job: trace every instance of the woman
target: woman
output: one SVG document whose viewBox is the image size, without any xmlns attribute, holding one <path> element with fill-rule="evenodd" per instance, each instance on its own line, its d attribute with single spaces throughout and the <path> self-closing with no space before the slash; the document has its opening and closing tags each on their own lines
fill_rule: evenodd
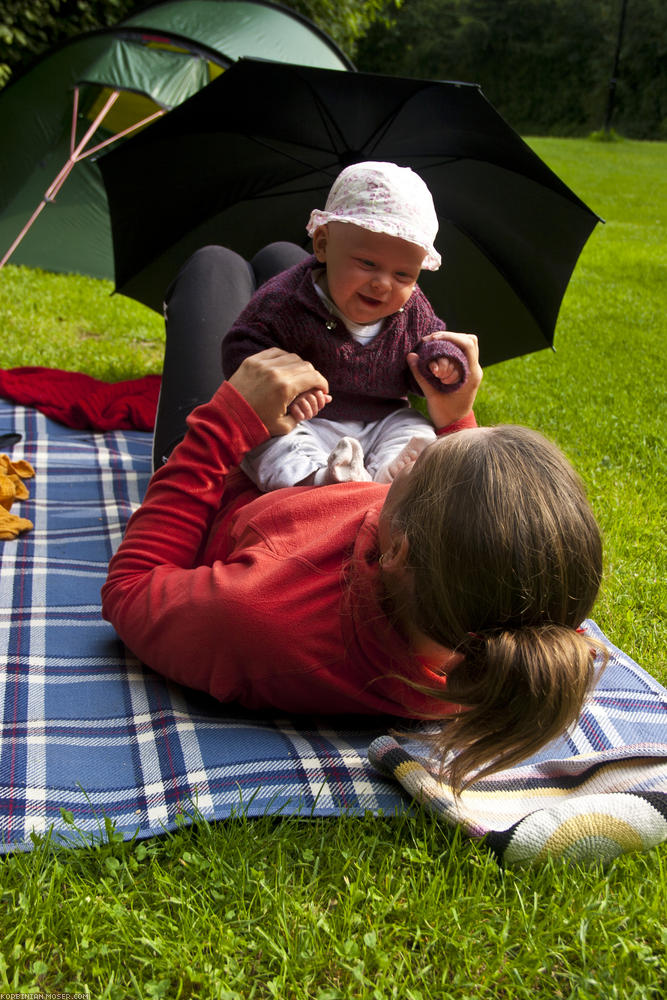
<svg viewBox="0 0 667 1000">
<path fill-rule="evenodd" d="M 436 742 L 443 761 L 456 752 L 446 770 L 457 791 L 476 769 L 482 773 L 515 763 L 558 735 L 576 718 L 595 677 L 591 643 L 576 631 L 593 606 L 601 576 L 601 539 L 580 481 L 559 450 L 537 434 L 521 428 L 476 428 L 471 408 L 482 376 L 475 337 L 452 333 L 447 336 L 466 353 L 470 376 L 456 392 L 443 396 L 419 374 L 416 354 L 406 359 L 422 388 L 438 438 L 388 486 L 369 482 L 290 488 L 261 495 L 237 468 L 246 453 L 271 436 L 285 434 L 296 425 L 287 407 L 301 392 L 329 390 L 325 379 L 308 363 L 275 347 L 245 360 L 231 378 L 189 416 L 186 436 L 152 478 L 143 504 L 132 518 L 103 588 L 103 614 L 141 661 L 170 679 L 251 708 L 310 713 L 385 713 L 410 718 L 443 720 Z"/>
</svg>

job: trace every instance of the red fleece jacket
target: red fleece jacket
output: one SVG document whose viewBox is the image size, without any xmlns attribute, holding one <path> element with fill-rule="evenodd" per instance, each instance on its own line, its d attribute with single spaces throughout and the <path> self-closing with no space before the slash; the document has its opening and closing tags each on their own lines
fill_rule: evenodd
<svg viewBox="0 0 667 1000">
<path fill-rule="evenodd" d="M 192 412 L 186 437 L 152 479 L 142 506 L 132 517 L 102 591 L 104 617 L 111 622 L 124 642 L 144 663 L 176 682 L 208 692 L 222 702 L 236 701 L 252 709 L 272 708 L 293 713 L 383 713 L 412 717 L 452 712 L 456 707 L 416 691 L 399 678 L 403 677 L 445 693 L 445 671 L 457 662 L 457 656 L 447 652 L 436 662 L 414 655 L 382 611 L 378 561 L 377 521 L 388 487 L 372 483 L 290 488 L 260 495 L 236 467 L 245 453 L 268 438 L 267 430 L 251 408 L 229 384 L 224 382 L 211 401 Z M 476 425 L 473 416 L 445 430 Z"/>
</svg>

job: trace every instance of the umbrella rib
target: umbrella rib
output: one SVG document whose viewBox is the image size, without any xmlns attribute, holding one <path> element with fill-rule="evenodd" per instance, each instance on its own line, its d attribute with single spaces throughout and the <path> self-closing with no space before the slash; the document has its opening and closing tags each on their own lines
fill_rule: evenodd
<svg viewBox="0 0 667 1000">
<path fill-rule="evenodd" d="M 495 269 L 516 296 L 532 319 L 537 329 L 546 342 L 546 346 L 552 346 L 544 333 L 539 318 L 535 313 L 533 307 L 526 302 L 524 296 L 519 293 L 505 267 L 488 252 L 480 240 L 477 239 L 453 220 L 449 220 L 451 226 L 464 236 Z"/>
<path fill-rule="evenodd" d="M 438 159 L 428 164 L 428 168 L 435 168 L 471 159 L 472 157 L 456 155 L 444 156 L 440 155 Z M 410 154 L 410 161 L 413 162 L 417 160 L 426 160 L 433 157 L 435 154 L 425 153 Z"/>
<path fill-rule="evenodd" d="M 320 118 L 330 140 L 331 150 L 334 151 L 337 149 L 336 138 L 338 141 L 338 148 L 345 149 L 347 145 L 343 133 L 328 111 L 318 94 L 314 92 L 311 86 L 311 91 L 315 105 L 320 115 Z"/>
<path fill-rule="evenodd" d="M 311 192 L 316 192 L 321 194 L 322 190 L 322 186 L 316 184 L 311 186 L 296 188 L 287 192 L 278 192 L 282 194 L 288 193 L 291 195 L 299 195 Z M 275 189 L 252 196 L 250 200 L 255 201 L 275 198 L 276 194 Z"/>
<path fill-rule="evenodd" d="M 403 101 L 388 113 L 383 122 L 379 123 L 364 144 L 364 149 L 370 153 L 375 150 L 396 120 L 399 114 L 406 107 L 406 101 Z M 417 96 L 422 92 L 423 88 L 420 87 L 412 94 L 411 99 Z M 411 154 L 411 160 L 417 157 L 421 154 Z M 459 157 L 455 157 L 451 159 L 459 159 Z M 443 162 L 449 162 L 446 158 Z"/>
<path fill-rule="evenodd" d="M 329 140 L 329 146 L 319 146 L 311 145 L 310 148 L 319 152 L 329 152 L 340 157 L 347 147 L 343 133 L 329 113 L 321 98 L 309 86 L 313 102 L 319 114 L 321 122 Z M 281 149 L 276 149 L 269 141 L 260 139 L 255 135 L 248 135 L 249 138 L 275 152 L 285 152 Z M 306 162 L 291 154 L 284 154 L 305 166 L 311 166 Z"/>
<path fill-rule="evenodd" d="M 253 135 L 247 135 L 247 138 L 259 145 L 271 151 L 282 155 L 303 167 L 310 173 L 315 169 L 328 172 L 331 167 L 319 167 L 315 168 L 314 165 L 303 158 L 274 145 L 270 142 Z M 327 153 L 332 152 L 322 147 L 312 147 L 318 152 Z M 339 164 L 337 159 L 330 165 L 338 168 Z"/>
<path fill-rule="evenodd" d="M 395 121 L 399 111 L 401 110 L 400 107 L 390 112 L 382 123 L 379 124 L 374 131 L 366 141 L 364 145 L 364 149 L 371 153 L 379 144 Z"/>
</svg>

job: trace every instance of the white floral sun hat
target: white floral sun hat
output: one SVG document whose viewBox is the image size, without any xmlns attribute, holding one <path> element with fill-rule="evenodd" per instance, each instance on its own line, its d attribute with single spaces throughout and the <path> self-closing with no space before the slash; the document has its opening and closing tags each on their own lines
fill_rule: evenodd
<svg viewBox="0 0 667 1000">
<path fill-rule="evenodd" d="M 441 259 L 433 244 L 438 230 L 438 221 L 430 191 L 422 179 L 412 169 L 389 162 L 363 162 L 346 167 L 338 176 L 331 187 L 324 210 L 313 210 L 306 228 L 311 237 L 318 227 L 332 221 L 351 223 L 368 230 L 395 236 L 422 247 L 427 253 L 421 268 L 433 271 L 440 267 Z"/>
</svg>

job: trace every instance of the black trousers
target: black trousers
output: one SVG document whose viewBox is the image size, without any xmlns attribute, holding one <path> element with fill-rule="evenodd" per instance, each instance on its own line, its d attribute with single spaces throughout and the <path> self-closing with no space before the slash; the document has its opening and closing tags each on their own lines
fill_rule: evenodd
<svg viewBox="0 0 667 1000">
<path fill-rule="evenodd" d="M 165 301 L 166 342 L 162 379 L 153 444 L 153 469 L 160 467 L 186 432 L 186 416 L 198 405 L 209 400 L 223 381 L 221 363 L 221 344 L 227 332 L 259 286 L 269 278 L 304 259 L 308 252 L 294 244 L 278 242 L 261 249 L 249 262 L 233 251 L 220 246 L 206 246 L 195 252 L 183 266 L 167 290 Z"/>
</svg>

